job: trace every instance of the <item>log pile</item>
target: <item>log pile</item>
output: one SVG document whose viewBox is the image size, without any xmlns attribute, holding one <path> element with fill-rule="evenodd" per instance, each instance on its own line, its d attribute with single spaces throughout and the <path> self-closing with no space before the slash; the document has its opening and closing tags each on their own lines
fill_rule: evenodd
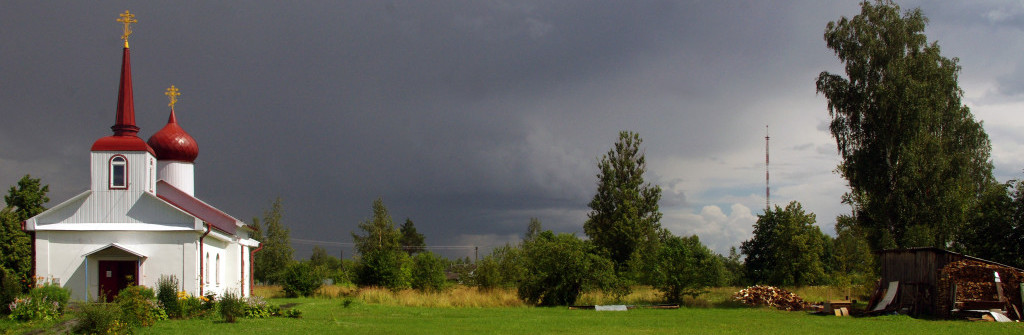
<svg viewBox="0 0 1024 335">
<path fill-rule="evenodd" d="M 754 306 L 769 306 L 788 311 L 801 310 L 807 307 L 808 304 L 801 298 L 793 293 L 773 286 L 757 285 L 738 291 L 733 295 L 733 299 L 747 305 Z"/>
<path fill-rule="evenodd" d="M 1008 267 L 968 259 L 950 263 L 943 267 L 940 273 L 937 291 L 942 311 L 948 311 L 954 308 L 953 302 L 999 301 L 994 272 L 998 272 L 1003 288 L 1004 301 L 1020 306 L 1021 301 L 1020 286 L 1024 279 L 1024 273 Z"/>
</svg>

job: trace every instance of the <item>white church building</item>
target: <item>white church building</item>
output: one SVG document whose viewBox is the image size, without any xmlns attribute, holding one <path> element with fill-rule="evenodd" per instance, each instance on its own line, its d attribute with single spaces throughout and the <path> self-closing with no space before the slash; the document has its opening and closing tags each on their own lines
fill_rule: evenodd
<svg viewBox="0 0 1024 335">
<path fill-rule="evenodd" d="M 171 99 L 169 120 L 166 126 L 144 141 L 137 135 L 128 42 L 132 15 L 126 11 L 119 22 L 125 23 L 124 45 L 116 115 L 112 135 L 100 138 L 92 144 L 90 156 L 91 186 L 88 190 L 23 222 L 23 227 L 32 237 L 34 276 L 44 281 L 57 283 L 71 291 L 73 300 L 111 299 L 127 285 L 141 285 L 156 289 L 160 276 L 175 276 L 179 282 L 178 290 L 194 295 L 234 293 L 246 296 L 252 293 L 252 254 L 259 249 L 260 243 L 250 237 L 252 229 L 241 221 L 196 198 L 194 194 L 194 162 L 199 153 L 196 141 L 178 125 L 174 109 L 177 91 L 172 85 L 167 94 Z"/>
</svg>

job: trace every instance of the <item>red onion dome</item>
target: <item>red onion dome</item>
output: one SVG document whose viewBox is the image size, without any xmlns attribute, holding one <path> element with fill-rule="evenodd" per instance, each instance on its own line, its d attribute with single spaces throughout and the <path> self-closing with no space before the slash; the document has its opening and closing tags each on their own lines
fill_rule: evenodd
<svg viewBox="0 0 1024 335">
<path fill-rule="evenodd" d="M 173 108 L 172 110 L 168 122 L 165 126 L 149 138 L 148 143 L 153 149 L 158 160 L 166 160 L 190 162 L 194 162 L 198 154 L 198 146 L 195 140 L 177 124 L 176 118 Z"/>
</svg>

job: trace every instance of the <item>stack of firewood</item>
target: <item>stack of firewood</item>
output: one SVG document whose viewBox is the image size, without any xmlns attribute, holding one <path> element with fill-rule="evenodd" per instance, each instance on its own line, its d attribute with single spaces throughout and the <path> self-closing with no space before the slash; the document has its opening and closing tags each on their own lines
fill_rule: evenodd
<svg viewBox="0 0 1024 335">
<path fill-rule="evenodd" d="M 1024 273 L 1008 267 L 968 259 L 947 264 L 941 271 L 937 291 L 942 309 L 947 311 L 955 307 L 948 304 L 954 301 L 998 301 L 998 292 L 996 286 L 994 273 L 998 272 L 1003 288 L 1004 301 L 1014 304 L 1020 305 L 1020 283 L 1024 281 Z M 955 287 L 955 296 L 951 297 L 952 291 Z"/>
<path fill-rule="evenodd" d="M 802 298 L 791 292 L 773 286 L 757 285 L 740 290 L 733 295 L 733 299 L 752 306 L 769 306 L 788 311 L 801 310 L 805 308 L 807 304 Z"/>
</svg>

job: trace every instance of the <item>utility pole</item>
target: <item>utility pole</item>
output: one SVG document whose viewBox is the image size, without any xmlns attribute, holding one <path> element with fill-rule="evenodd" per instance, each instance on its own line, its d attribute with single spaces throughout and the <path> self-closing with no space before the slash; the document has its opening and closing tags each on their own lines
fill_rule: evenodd
<svg viewBox="0 0 1024 335">
<path fill-rule="evenodd" d="M 770 185 L 769 180 L 770 182 L 769 173 L 769 142 L 770 138 L 769 136 L 768 125 L 766 125 L 766 132 L 765 141 L 766 145 L 765 156 L 765 165 L 766 187 L 766 212 L 770 210 Z"/>
</svg>

